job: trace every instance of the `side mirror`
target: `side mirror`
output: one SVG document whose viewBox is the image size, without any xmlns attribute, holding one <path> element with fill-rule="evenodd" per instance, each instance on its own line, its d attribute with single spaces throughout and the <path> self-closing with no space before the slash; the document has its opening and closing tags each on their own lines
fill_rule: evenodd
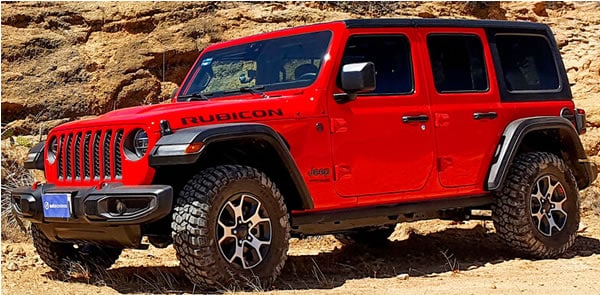
<svg viewBox="0 0 600 295">
<path fill-rule="evenodd" d="M 334 97 L 338 103 L 344 103 L 350 101 L 355 100 L 357 93 L 373 91 L 376 87 L 376 75 L 374 62 L 363 62 L 361 63 L 357 63 L 347 64 L 343 66 L 341 74 L 341 87 L 346 93 L 337 95 Z"/>
<path fill-rule="evenodd" d="M 245 84 L 249 83 L 250 82 L 256 78 L 256 71 L 254 70 L 249 70 L 245 73 L 242 73 L 239 77 L 239 79 L 240 83 Z"/>
</svg>

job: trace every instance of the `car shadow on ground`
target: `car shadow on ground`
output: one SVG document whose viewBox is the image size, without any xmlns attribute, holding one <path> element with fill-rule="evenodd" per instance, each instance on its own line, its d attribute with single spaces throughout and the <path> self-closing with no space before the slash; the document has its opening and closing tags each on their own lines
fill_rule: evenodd
<svg viewBox="0 0 600 295">
<path fill-rule="evenodd" d="M 498 236 L 481 225 L 469 229 L 451 228 L 438 232 L 425 235 L 410 233 L 405 239 L 392 241 L 388 240 L 376 245 L 348 244 L 329 252 L 312 255 L 294 255 L 289 257 L 280 277 L 273 286 L 264 287 L 250 280 L 251 290 L 260 291 L 265 289 L 286 290 L 319 289 L 330 289 L 343 285 L 347 280 L 369 278 L 389 278 L 404 274 L 414 277 L 434 277 L 440 273 L 467 271 L 491 264 L 495 264 L 514 259 L 516 255 L 503 246 Z M 59 277 L 53 271 L 46 274 L 50 278 L 110 287 L 121 293 L 202 293 L 206 291 L 192 284 L 178 267 L 122 267 L 114 268 L 94 277 L 84 276 Z M 600 253 L 600 240 L 579 235 L 574 245 L 563 257 L 588 256 Z M 223 290 L 241 290 L 233 286 L 225 286 Z M 322 237 L 311 237 L 317 242 Z"/>
</svg>

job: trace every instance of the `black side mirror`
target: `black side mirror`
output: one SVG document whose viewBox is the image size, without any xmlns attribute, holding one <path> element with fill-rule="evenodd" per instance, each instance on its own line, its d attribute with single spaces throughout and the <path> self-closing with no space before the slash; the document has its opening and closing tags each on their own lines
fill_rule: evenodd
<svg viewBox="0 0 600 295">
<path fill-rule="evenodd" d="M 333 98 L 339 103 L 343 103 L 354 100 L 356 98 L 356 94 L 360 92 L 366 92 L 373 91 L 376 87 L 376 75 L 374 62 L 363 62 L 361 63 L 357 63 L 347 64 L 343 66 L 341 74 L 341 87 L 346 93 L 337 95 Z"/>
</svg>

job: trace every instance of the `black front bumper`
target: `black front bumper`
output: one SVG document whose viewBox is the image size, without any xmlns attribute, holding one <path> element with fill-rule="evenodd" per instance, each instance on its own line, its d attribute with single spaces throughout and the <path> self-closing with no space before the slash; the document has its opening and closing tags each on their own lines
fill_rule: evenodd
<svg viewBox="0 0 600 295">
<path fill-rule="evenodd" d="M 45 184 L 33 189 L 29 187 L 23 187 L 13 190 L 11 198 L 14 209 L 19 216 L 37 225 L 51 241 L 93 241 L 113 246 L 134 247 L 139 246 L 142 234 L 141 225 L 157 221 L 167 216 L 172 211 L 173 191 L 170 186 L 164 185 L 125 186 L 118 184 L 109 184 L 100 188 L 94 187 L 59 187 L 49 184 Z M 44 216 L 44 210 L 42 202 L 42 194 L 58 193 L 69 194 L 71 206 L 69 218 L 49 218 Z"/>
</svg>

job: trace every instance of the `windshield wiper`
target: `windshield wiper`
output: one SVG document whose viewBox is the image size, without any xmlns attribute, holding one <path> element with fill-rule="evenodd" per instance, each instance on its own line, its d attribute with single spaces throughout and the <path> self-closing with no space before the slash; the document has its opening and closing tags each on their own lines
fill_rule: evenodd
<svg viewBox="0 0 600 295">
<path fill-rule="evenodd" d="M 196 92 L 198 93 L 194 93 L 187 95 L 177 97 L 180 99 L 186 99 L 184 100 L 188 102 L 193 101 L 205 101 L 209 100 L 209 97 L 207 96 L 211 96 L 214 94 L 212 93 L 208 93 Z"/>
<path fill-rule="evenodd" d="M 240 88 L 235 90 L 227 91 L 225 93 L 244 92 L 248 92 L 248 93 L 260 95 L 263 98 L 268 98 L 268 95 L 261 91 L 258 91 L 265 88 L 262 84 L 261 86 L 249 87 L 240 87 Z"/>
</svg>

